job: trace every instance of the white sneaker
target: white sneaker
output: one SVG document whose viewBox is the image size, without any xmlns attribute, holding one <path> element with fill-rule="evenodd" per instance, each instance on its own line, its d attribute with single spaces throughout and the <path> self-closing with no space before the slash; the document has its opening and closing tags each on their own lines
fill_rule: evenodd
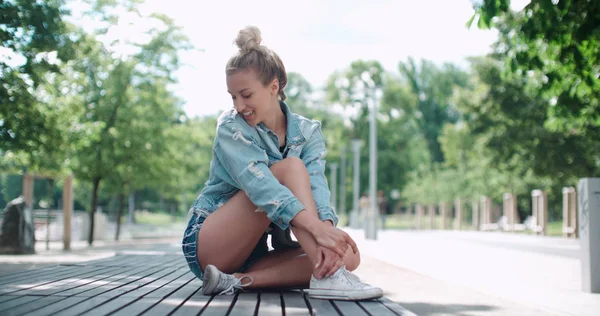
<svg viewBox="0 0 600 316">
<path fill-rule="evenodd" d="M 383 296 L 383 292 L 380 288 L 368 285 L 360 281 L 358 277 L 350 272 L 343 266 L 330 277 L 319 280 L 312 276 L 310 283 L 310 287 L 308 291 L 309 297 L 322 299 L 345 300 L 363 300 L 379 298 Z"/>
<path fill-rule="evenodd" d="M 220 295 L 235 294 L 239 290 L 252 284 L 253 280 L 251 276 L 244 276 L 241 278 L 237 278 L 231 274 L 227 274 L 222 272 L 212 265 L 207 265 L 207 266 L 204 272 L 202 291 L 204 295 L 209 295 L 216 294 Z M 242 285 L 242 280 L 245 278 L 251 279 L 248 283 Z"/>
</svg>

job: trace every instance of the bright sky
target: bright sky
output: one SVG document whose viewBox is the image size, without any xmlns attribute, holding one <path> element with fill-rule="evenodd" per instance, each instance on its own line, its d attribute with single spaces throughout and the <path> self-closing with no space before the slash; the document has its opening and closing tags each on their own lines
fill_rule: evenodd
<svg viewBox="0 0 600 316">
<path fill-rule="evenodd" d="M 384 0 L 362 1 L 358 0 L 332 1 L 313 0 L 297 1 L 274 1 L 254 0 L 236 1 L 226 0 L 205 2 L 189 0 L 148 0 L 141 9 L 166 14 L 174 19 L 176 24 L 182 26 L 195 47 L 204 51 L 194 51 L 183 54 L 184 67 L 178 72 L 179 83 L 175 88 L 176 93 L 185 101 L 185 112 L 191 116 L 215 114 L 232 106 L 230 96 L 226 93 L 224 68 L 228 58 L 238 50 L 233 43 L 238 31 L 246 25 L 255 25 L 261 30 L 264 44 L 277 52 L 283 60 L 287 70 L 300 73 L 317 89 L 323 86 L 328 76 L 337 69 L 345 68 L 355 59 L 374 59 L 380 61 L 388 71 L 397 71 L 398 62 L 412 56 L 417 59 L 424 58 L 439 63 L 449 61 L 465 65 L 464 57 L 485 54 L 496 37 L 494 31 L 481 31 L 475 28 L 468 29 L 464 26 L 473 13 L 471 0 Z"/>
</svg>

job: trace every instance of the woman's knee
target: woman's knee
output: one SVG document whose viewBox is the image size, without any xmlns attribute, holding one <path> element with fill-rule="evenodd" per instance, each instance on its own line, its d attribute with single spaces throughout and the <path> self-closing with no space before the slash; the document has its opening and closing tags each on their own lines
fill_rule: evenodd
<svg viewBox="0 0 600 316">
<path fill-rule="evenodd" d="M 346 269 L 350 271 L 353 271 L 357 269 L 360 264 L 360 252 L 355 253 L 354 254 L 350 248 L 350 253 L 346 256 L 344 262 L 345 260 Z"/>
<path fill-rule="evenodd" d="M 300 158 L 296 157 L 288 157 L 272 165 L 270 169 L 274 176 L 281 181 L 282 181 L 285 175 L 289 175 L 291 170 L 295 174 L 300 171 L 303 171 L 307 173 L 305 164 Z"/>
</svg>

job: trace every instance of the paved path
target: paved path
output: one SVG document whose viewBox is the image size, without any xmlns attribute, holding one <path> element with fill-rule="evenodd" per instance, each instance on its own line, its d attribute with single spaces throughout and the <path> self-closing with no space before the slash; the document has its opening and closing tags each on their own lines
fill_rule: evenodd
<svg viewBox="0 0 600 316">
<path fill-rule="evenodd" d="M 363 256 L 387 263 L 393 273 L 372 273 L 374 280 L 380 280 L 384 288 L 392 293 L 386 293 L 389 297 L 420 315 L 427 309 L 444 310 L 443 306 L 456 305 L 457 309 L 465 308 L 465 315 L 515 315 L 572 315 L 585 316 L 600 315 L 600 295 L 584 293 L 580 290 L 581 278 L 580 263 L 578 258 L 579 246 L 578 240 L 496 233 L 438 231 L 379 231 L 378 241 L 365 240 L 362 230 L 346 229 L 360 246 Z M 404 277 L 395 277 L 398 272 Z M 447 310 L 450 315 L 453 310 Z M 399 286 L 407 283 L 411 285 Z"/>
</svg>

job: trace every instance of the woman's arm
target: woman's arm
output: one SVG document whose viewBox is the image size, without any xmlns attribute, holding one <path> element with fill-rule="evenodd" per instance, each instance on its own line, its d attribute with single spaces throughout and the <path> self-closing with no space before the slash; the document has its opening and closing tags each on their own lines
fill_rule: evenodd
<svg viewBox="0 0 600 316">
<path fill-rule="evenodd" d="M 268 165 L 269 159 L 265 151 L 253 141 L 251 129 L 235 121 L 230 121 L 218 126 L 214 149 L 215 156 L 220 162 L 228 176 L 223 178 L 234 186 L 243 191 L 258 208 L 266 213 L 267 217 L 280 228 L 285 230 L 293 219 L 296 226 L 312 231 L 322 224 L 319 220 L 301 212 L 305 207 L 286 186 L 282 185 L 272 173 Z"/>
<path fill-rule="evenodd" d="M 331 207 L 330 198 L 331 194 L 329 188 L 326 176 L 325 177 L 326 164 L 325 157 L 327 152 L 320 124 L 313 133 L 304 148 L 301 157 L 305 164 L 309 174 L 313 195 L 319 216 L 321 221 L 330 221 L 335 226 L 337 226 L 338 218 L 335 210 Z"/>
</svg>

